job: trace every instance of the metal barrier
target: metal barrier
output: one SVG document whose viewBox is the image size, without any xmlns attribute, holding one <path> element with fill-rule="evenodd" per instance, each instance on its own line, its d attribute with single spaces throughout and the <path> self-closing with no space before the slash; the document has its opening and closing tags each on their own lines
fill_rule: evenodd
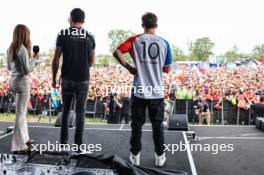
<svg viewBox="0 0 264 175">
<path fill-rule="evenodd" d="M 223 100 L 221 104 L 221 109 L 215 109 L 214 106 L 219 101 L 207 101 L 211 114 L 211 120 L 212 124 L 225 125 L 250 125 L 254 124 L 255 120 L 255 116 L 251 109 L 247 110 L 241 109 L 236 106 L 231 104 L 231 102 L 227 100 Z M 174 99 L 174 107 L 173 114 L 187 114 L 190 123 L 198 123 L 198 116 L 194 112 L 194 106 L 198 104 L 191 100 L 180 100 Z M 87 101 L 86 114 L 92 114 L 93 118 L 97 117 L 104 118 L 105 111 L 105 107 L 102 101 L 98 100 L 100 97 L 94 99 L 96 100 L 91 100 Z M 8 114 L 10 111 L 10 107 L 12 104 L 14 99 L 9 96 L 0 96 L 0 112 Z M 30 101 L 31 99 L 32 108 L 28 109 L 35 115 L 38 114 L 42 109 L 43 104 L 39 101 L 37 96 L 31 96 Z M 54 108 L 49 108 L 50 111 L 54 110 Z M 58 112 L 62 109 L 59 107 Z"/>
<path fill-rule="evenodd" d="M 97 103 L 98 99 L 97 101 L 98 98 L 96 96 L 95 100 L 87 100 L 86 109 L 85 114 L 89 114 L 87 115 L 92 114 L 93 116 L 94 119 L 96 115 Z"/>
<path fill-rule="evenodd" d="M 253 114 L 251 109 L 247 110 L 239 108 L 231 103 L 231 102 L 227 100 L 223 100 L 221 104 L 221 108 L 217 110 L 213 107 L 217 104 L 218 101 L 207 101 L 210 110 L 211 116 L 211 120 L 212 124 L 229 125 L 250 125 L 254 124 L 255 118 L 254 114 Z M 194 106 L 196 105 L 194 101 L 190 100 L 175 100 L 175 114 L 180 114 L 187 113 L 189 122 L 192 123 L 198 123 L 198 117 L 194 112 Z"/>
</svg>

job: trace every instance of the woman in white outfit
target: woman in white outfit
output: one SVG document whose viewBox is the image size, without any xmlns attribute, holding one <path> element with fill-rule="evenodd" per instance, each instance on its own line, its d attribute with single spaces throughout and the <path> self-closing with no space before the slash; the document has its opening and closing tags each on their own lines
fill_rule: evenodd
<svg viewBox="0 0 264 175">
<path fill-rule="evenodd" d="M 27 114 L 27 107 L 30 97 L 29 78 L 29 74 L 31 70 L 30 60 L 29 59 L 31 55 L 31 51 L 30 32 L 28 28 L 24 25 L 19 24 L 15 27 L 13 35 L 13 40 L 8 50 L 8 58 L 7 56 L 8 62 L 8 68 L 11 72 L 10 88 L 11 92 L 15 94 L 16 108 L 16 117 L 13 136 L 12 141 L 11 151 L 15 153 L 26 153 L 30 151 L 30 146 L 33 141 L 29 138 L 27 122 L 26 116 Z"/>
</svg>

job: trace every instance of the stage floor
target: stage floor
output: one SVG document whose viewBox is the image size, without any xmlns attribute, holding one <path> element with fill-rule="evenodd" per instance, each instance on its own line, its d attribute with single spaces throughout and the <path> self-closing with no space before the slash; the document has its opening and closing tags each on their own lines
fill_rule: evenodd
<svg viewBox="0 0 264 175">
<path fill-rule="evenodd" d="M 264 132 L 258 130 L 253 126 L 190 126 L 191 130 L 195 131 L 199 140 L 190 143 L 203 144 L 201 145 L 207 144 L 211 145 L 216 144 L 233 144 L 234 151 L 230 152 L 220 152 L 214 155 L 212 152 L 200 151 L 194 151 L 190 152 L 186 151 L 181 152 L 179 151 L 172 155 L 167 152 L 167 156 L 168 160 L 164 168 L 186 171 L 190 174 L 209 175 L 232 175 L 236 174 L 243 175 L 263 175 L 264 170 L 262 169 L 263 165 L 264 149 L 263 145 L 264 141 Z M 129 148 L 130 126 L 128 125 L 98 125 L 93 124 L 85 126 L 85 132 L 84 139 L 86 143 L 102 144 L 102 153 L 115 154 L 128 161 Z M 30 123 L 30 136 L 38 143 L 47 143 L 47 141 L 54 142 L 59 139 L 59 128 L 55 128 L 52 124 L 42 124 Z M 151 125 L 146 124 L 143 129 L 144 129 L 142 140 L 143 146 L 141 156 L 142 166 L 153 167 L 154 162 L 153 143 L 152 138 Z M 185 132 L 165 131 L 166 144 L 179 144 L 180 141 L 186 143 Z M 6 153 L 10 152 L 11 134 L 7 135 L 0 135 L 0 153 Z M 0 123 L 0 131 L 4 131 L 9 126 L 13 123 Z M 74 129 L 70 129 L 70 141 L 72 144 Z"/>
</svg>

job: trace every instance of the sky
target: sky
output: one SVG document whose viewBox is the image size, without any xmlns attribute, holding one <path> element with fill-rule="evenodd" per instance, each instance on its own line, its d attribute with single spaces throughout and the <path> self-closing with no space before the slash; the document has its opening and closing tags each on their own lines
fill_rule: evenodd
<svg viewBox="0 0 264 175">
<path fill-rule="evenodd" d="M 40 46 L 41 52 L 46 51 L 55 46 L 55 40 L 58 33 L 61 29 L 69 26 L 68 19 L 71 10 L 76 7 L 82 8 L 86 14 L 86 20 L 84 27 L 95 35 L 97 45 L 96 50 L 97 55 L 102 54 L 109 54 L 109 47 L 108 32 L 113 29 L 119 29 L 130 30 L 136 33 L 142 33 L 141 22 L 141 16 L 148 11 L 156 13 L 158 17 L 158 27 L 156 33 L 167 40 L 171 45 L 173 44 L 179 47 L 186 53 L 188 50 L 188 43 L 200 37 L 210 37 L 215 44 L 214 53 L 218 55 L 223 54 L 237 45 L 240 52 L 250 53 L 255 45 L 264 43 L 264 31 L 263 12 L 264 0 L 40 0 L 6 0 L 1 2 L 0 11 L 0 53 L 6 51 L 11 42 L 13 29 L 18 24 L 25 24 L 30 28 L 32 44 Z"/>
</svg>

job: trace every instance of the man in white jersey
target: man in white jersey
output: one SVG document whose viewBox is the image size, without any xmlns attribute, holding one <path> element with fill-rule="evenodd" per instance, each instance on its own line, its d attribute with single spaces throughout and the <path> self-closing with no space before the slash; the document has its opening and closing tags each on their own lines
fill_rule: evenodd
<svg viewBox="0 0 264 175">
<path fill-rule="evenodd" d="M 156 166 L 162 167 L 166 161 L 164 146 L 165 143 L 163 122 L 164 116 L 164 97 L 162 76 L 163 78 L 163 72 L 168 73 L 171 69 L 172 60 L 170 47 L 168 42 L 159 36 L 155 35 L 155 31 L 157 27 L 157 16 L 154 14 L 149 12 L 142 15 L 142 26 L 144 29 L 144 33 L 139 35 L 133 36 L 117 47 L 113 54 L 120 64 L 126 68 L 130 73 L 134 75 L 134 79 L 132 93 L 131 117 L 132 121 L 131 126 L 132 129 L 130 143 L 131 146 L 130 151 L 130 162 L 135 165 L 140 165 L 141 138 L 142 134 L 142 126 L 144 125 L 146 118 L 146 107 L 149 111 L 149 117 L 152 124 L 153 136 L 155 151 Z M 135 67 L 132 66 L 126 62 L 123 56 L 124 53 L 129 53 L 134 61 Z"/>
</svg>

